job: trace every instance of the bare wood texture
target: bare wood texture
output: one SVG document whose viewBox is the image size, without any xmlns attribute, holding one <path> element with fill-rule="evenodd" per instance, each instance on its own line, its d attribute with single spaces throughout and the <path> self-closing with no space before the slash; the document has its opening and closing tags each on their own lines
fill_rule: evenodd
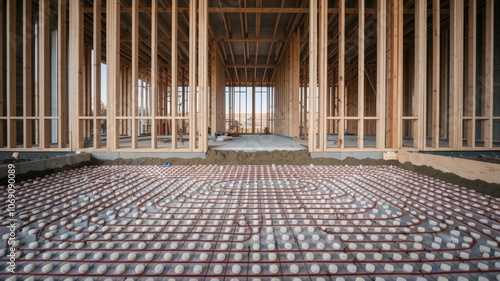
<svg viewBox="0 0 500 281">
<path fill-rule="evenodd" d="M 67 94 L 67 54 L 66 41 L 67 27 L 66 29 L 67 21 L 66 15 L 67 7 L 67 0 L 58 0 L 57 8 L 58 14 L 57 49 L 57 109 L 59 121 L 58 122 L 58 144 L 59 148 L 66 148 L 68 143 L 68 124 L 67 101 L 68 103 Z"/>
<path fill-rule="evenodd" d="M 33 49 L 32 45 L 33 41 L 32 2 L 31 0 L 24 0 L 23 4 L 23 74 L 23 128 L 24 132 L 23 137 L 23 142 L 24 148 L 31 148 L 33 143 L 33 120 L 25 118 L 33 116 L 33 111 L 32 109 L 34 97 L 33 92 Z"/>
<path fill-rule="evenodd" d="M 69 67 L 68 71 L 69 77 L 69 94 L 70 114 L 69 119 L 71 123 L 70 126 L 71 145 L 70 146 L 72 150 L 77 150 L 83 147 L 83 134 L 82 127 L 78 119 L 81 113 L 81 109 L 80 106 L 83 93 L 83 68 L 83 61 L 82 57 L 83 51 L 83 4 L 82 0 L 69 1 L 69 49 Z"/>
<path fill-rule="evenodd" d="M 117 115 L 117 101 L 120 89 L 120 7 L 120 0 L 107 0 L 106 10 L 107 8 L 106 20 L 107 18 L 106 45 L 107 82 L 107 146 L 108 150 L 114 150 L 118 148 L 119 144 L 119 137 L 116 117 Z"/>
</svg>

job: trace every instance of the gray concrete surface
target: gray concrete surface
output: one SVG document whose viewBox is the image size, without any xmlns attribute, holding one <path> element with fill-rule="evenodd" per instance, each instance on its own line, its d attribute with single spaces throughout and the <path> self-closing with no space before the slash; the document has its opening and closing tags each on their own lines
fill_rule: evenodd
<svg viewBox="0 0 500 281">
<path fill-rule="evenodd" d="M 293 140 L 292 138 L 276 135 L 241 135 L 230 140 L 218 142 L 213 139 L 209 139 L 209 149 L 216 150 L 225 150 L 248 151 L 263 151 L 286 150 L 304 150 L 308 148 L 301 144 L 301 140 Z"/>
</svg>

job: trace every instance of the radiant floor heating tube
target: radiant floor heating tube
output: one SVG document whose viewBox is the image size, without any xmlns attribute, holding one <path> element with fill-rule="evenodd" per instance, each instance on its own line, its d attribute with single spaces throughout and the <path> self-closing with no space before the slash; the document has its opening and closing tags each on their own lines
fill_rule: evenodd
<svg viewBox="0 0 500 281">
<path fill-rule="evenodd" d="M 233 279 L 244 280 L 249 277 L 258 277 L 264 280 L 291 278 L 326 280 L 337 277 L 356 276 L 368 281 L 376 277 L 388 279 L 453 280 L 461 277 L 476 280 L 500 279 L 499 219 L 500 207 L 499 200 L 425 176 L 390 166 L 212 166 L 108 166 L 84 168 L 17 183 L 17 213 L 19 221 L 16 236 L 20 241 L 17 251 L 17 277 L 36 279 L 40 276 L 58 278 L 65 276 L 81 279 L 90 278 L 97 280 L 122 276 L 139 277 L 179 277 Z M 2 216 L 1 235 L 5 242 L 1 244 L 0 256 L 6 257 L 7 224 Z"/>
</svg>

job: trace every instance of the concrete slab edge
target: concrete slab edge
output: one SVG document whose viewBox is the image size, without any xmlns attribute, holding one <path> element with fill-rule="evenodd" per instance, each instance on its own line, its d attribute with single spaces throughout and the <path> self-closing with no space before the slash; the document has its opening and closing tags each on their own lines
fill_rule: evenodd
<svg viewBox="0 0 500 281">
<path fill-rule="evenodd" d="M 385 152 L 374 151 L 370 152 L 310 152 L 311 158 L 332 158 L 340 160 L 344 160 L 349 157 L 357 159 L 377 159 L 375 160 L 383 159 L 384 153 Z"/>
<path fill-rule="evenodd" d="M 401 163 L 409 162 L 413 165 L 420 166 L 428 166 L 445 173 L 452 173 L 460 177 L 471 180 L 481 180 L 490 183 L 495 183 L 500 184 L 500 164 L 476 161 L 474 160 L 464 159 L 437 155 L 400 151 L 398 154 L 398 161 Z"/>
<path fill-rule="evenodd" d="M 89 153 L 85 153 L 73 155 L 39 160 L 17 163 L 13 164 L 15 165 L 16 175 L 19 175 L 34 171 L 41 171 L 49 169 L 54 169 L 61 168 L 65 166 L 70 166 L 82 163 L 83 162 L 90 162 L 91 158 Z M 8 164 L 3 164 L 5 165 L 0 165 L 0 179 L 7 177 L 8 173 Z"/>
</svg>

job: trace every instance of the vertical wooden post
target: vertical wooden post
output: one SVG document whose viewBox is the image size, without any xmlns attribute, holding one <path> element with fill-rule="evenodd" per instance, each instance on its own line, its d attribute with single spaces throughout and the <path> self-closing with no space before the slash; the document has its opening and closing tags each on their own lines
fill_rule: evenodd
<svg viewBox="0 0 500 281">
<path fill-rule="evenodd" d="M 132 54 L 131 61 L 132 59 L 131 73 L 132 87 L 131 85 L 132 105 L 132 137 L 131 135 L 132 143 L 132 149 L 138 149 L 138 122 L 137 118 L 138 112 L 138 89 L 139 85 L 138 68 L 138 54 L 139 50 L 138 46 L 139 36 L 138 30 L 139 22 L 139 0 L 132 0 L 132 43 L 131 41 Z"/>
<path fill-rule="evenodd" d="M 126 74 L 127 80 L 126 90 L 127 94 L 127 107 L 126 114 L 128 118 L 127 121 L 127 129 L 126 133 L 128 136 L 132 136 L 132 124 L 134 121 L 132 117 L 133 106 L 132 97 L 133 92 L 132 87 L 134 84 L 132 81 L 132 68 L 128 66 Z"/>
<path fill-rule="evenodd" d="M 94 78 L 93 76 L 94 83 L 93 87 L 94 97 L 94 127 L 93 144 L 94 148 L 101 148 L 101 120 L 97 118 L 101 117 L 101 59 L 102 55 L 101 48 L 101 27 L 102 9 L 101 0 L 95 0 L 93 10 L 93 49 L 94 59 L 93 72 Z M 135 41 L 132 40 L 133 45 Z"/>
<path fill-rule="evenodd" d="M 487 118 L 485 129 L 485 148 L 493 148 L 493 95 L 494 67 L 494 29 L 495 27 L 494 20 L 495 0 L 486 0 L 486 17 L 485 40 L 485 53 L 484 74 L 485 84 L 484 93 L 485 97 L 484 102 L 484 114 Z"/>
<path fill-rule="evenodd" d="M 26 118 L 33 116 L 32 106 L 34 97 L 33 94 L 33 62 L 32 58 L 33 54 L 32 45 L 33 32 L 32 11 L 32 0 L 24 0 L 23 3 L 23 72 L 23 113 L 24 120 L 23 121 L 23 126 L 24 130 L 23 139 L 24 148 L 31 148 L 33 141 L 33 121 Z M 0 54 L 2 54 L 1 50 Z"/>
<path fill-rule="evenodd" d="M 16 95 L 17 91 L 16 74 L 17 74 L 16 67 L 16 54 L 17 36 L 16 25 L 17 17 L 16 6 L 17 0 L 7 0 L 7 19 L 6 23 L 7 27 L 6 42 L 6 68 L 7 72 L 6 74 L 7 108 L 7 148 L 15 148 L 17 145 L 16 141 L 17 131 L 16 121 L 10 118 L 16 116 Z"/>
<path fill-rule="evenodd" d="M 119 140 L 119 133 L 116 120 L 117 110 L 117 98 L 119 94 L 120 86 L 120 0 L 107 0 L 106 10 L 106 25 L 107 29 L 106 36 L 107 36 L 106 40 L 107 86 L 107 146 L 108 150 L 115 150 L 118 148 Z"/>
<path fill-rule="evenodd" d="M 200 29 L 198 33 L 200 38 L 198 39 L 199 45 L 199 82 L 200 110 L 199 115 L 200 113 L 199 139 L 200 137 L 199 149 L 205 153 L 208 149 L 207 141 L 208 125 L 208 65 L 209 61 L 208 54 L 208 5 L 207 1 L 200 1 L 199 14 L 199 25 Z"/>
<path fill-rule="evenodd" d="M 83 49 L 83 0 L 76 0 L 74 1 L 69 1 L 69 48 L 68 46 L 69 54 L 69 88 L 69 96 L 70 114 L 69 119 L 71 123 L 70 130 L 71 141 L 70 144 L 71 150 L 76 150 L 83 147 L 83 136 L 82 127 L 78 119 L 81 114 L 81 106 L 83 79 L 83 63 L 82 59 Z"/>
<path fill-rule="evenodd" d="M 318 64 L 318 78 L 319 83 L 318 88 L 319 92 L 318 93 L 319 97 L 318 102 L 318 115 L 319 123 L 318 127 L 319 149 L 324 152 L 326 145 L 326 96 L 328 92 L 328 68 L 327 63 L 328 59 L 328 25 L 328 0 L 320 0 L 319 23 L 319 39 L 318 47 L 319 45 Z M 341 0 L 340 3 L 345 3 L 345 1 Z M 341 27 L 339 27 L 339 33 L 340 31 Z"/>
<path fill-rule="evenodd" d="M 219 85 L 217 84 L 218 80 L 218 74 L 217 70 L 219 66 L 218 67 L 217 52 L 217 43 L 213 42 L 211 50 L 211 81 L 210 110 L 211 108 L 210 115 L 210 119 L 211 135 L 215 135 L 216 130 L 217 126 L 217 122 L 218 104 L 217 105 L 218 89 Z"/>
<path fill-rule="evenodd" d="M 476 13 L 477 9 L 477 4 L 475 0 L 469 0 L 468 19 L 468 26 L 467 35 L 468 39 L 467 46 L 467 61 L 468 65 L 467 70 L 467 91 L 466 93 L 467 107 L 464 107 L 464 115 L 468 117 L 465 135 L 466 135 L 467 146 L 474 148 L 475 146 L 475 126 L 476 88 L 476 49 L 477 51 L 476 42 L 477 38 L 476 34 L 477 22 L 477 17 Z"/>
<path fill-rule="evenodd" d="M 189 1 L 190 8 L 189 25 L 190 29 L 189 34 L 190 39 L 189 42 L 189 104 L 189 139 L 190 151 L 194 151 L 195 147 L 196 139 L 196 122 L 197 118 L 196 105 L 197 88 L 196 77 L 196 68 L 197 64 L 196 53 L 197 33 L 196 29 L 197 25 L 197 1 Z"/>
<path fill-rule="evenodd" d="M 83 90 L 84 94 L 83 98 L 83 102 L 80 106 L 84 107 L 83 115 L 87 117 L 91 115 L 92 99 L 92 95 L 91 91 L 92 83 L 91 77 L 92 69 L 92 45 L 88 44 L 84 44 L 84 76 L 83 82 L 84 80 Z M 83 124 L 84 128 L 84 135 L 86 139 L 90 139 L 91 133 L 91 125 L 89 120 L 85 120 Z"/>
<path fill-rule="evenodd" d="M 151 110 L 150 114 L 151 118 L 151 149 L 157 149 L 157 125 L 156 127 L 157 122 L 156 118 L 157 112 L 157 102 L 156 102 L 158 94 L 158 57 L 157 53 L 158 33 L 158 0 L 152 0 L 151 3 L 151 52 L 151 93 L 150 104 Z"/>
<path fill-rule="evenodd" d="M 66 45 L 66 0 L 58 0 L 58 21 L 57 44 L 57 77 L 58 109 L 59 116 L 58 129 L 58 140 L 59 148 L 67 148 L 68 139 L 67 135 L 68 131 L 67 98 L 67 86 L 66 81 L 67 77 L 66 58 L 67 54 Z"/>
<path fill-rule="evenodd" d="M 339 95 L 338 102 L 339 115 L 340 119 L 338 127 L 338 138 L 339 148 L 343 149 L 345 144 L 344 140 L 345 122 L 345 98 L 346 94 L 345 89 L 346 88 L 345 81 L 345 0 L 339 0 L 339 35 L 338 58 L 338 91 Z"/>
<path fill-rule="evenodd" d="M 5 30 L 4 21 L 0 19 L 0 55 L 0 69 L 0 89 L 4 89 L 4 69 L 5 65 L 4 64 L 4 51 L 5 45 L 4 36 Z M 0 148 L 3 148 L 5 144 L 4 143 L 4 121 L 0 119 Z M 0 96 L 0 116 L 4 116 L 4 98 L 2 93 Z M 3 18 L 5 14 L 5 9 L 4 5 L 5 1 L 0 1 L 0 14 Z"/>
<path fill-rule="evenodd" d="M 416 122 L 416 129 L 414 126 L 414 146 L 421 150 L 424 150 L 426 146 L 426 116 L 425 112 L 426 102 L 426 83 L 427 77 L 426 73 L 427 41 L 427 0 L 417 0 L 415 4 L 415 66 L 414 85 L 415 83 L 413 110 L 413 115 L 419 119 Z"/>
<path fill-rule="evenodd" d="M 317 79 L 318 71 L 317 66 L 318 60 L 317 56 L 318 52 L 317 45 L 318 44 L 317 21 L 318 10 L 317 3 L 318 0 L 310 0 L 309 15 L 309 94 L 310 98 L 309 103 L 309 139 L 308 137 L 309 152 L 317 151 L 317 137 L 316 132 L 317 128 L 316 105 L 316 98 L 318 93 L 317 88 Z"/>
<path fill-rule="evenodd" d="M 431 131 L 432 140 L 431 140 L 433 148 L 439 148 L 439 118 L 440 120 L 439 112 L 440 104 L 439 106 L 440 98 L 440 72 L 439 74 L 440 66 L 440 48 L 441 50 L 440 41 L 440 0 L 433 0 L 433 7 L 432 30 L 432 93 L 431 118 L 431 125 L 432 133 Z M 474 0 L 471 1 L 475 2 Z"/>
<path fill-rule="evenodd" d="M 377 148 L 381 149 L 385 148 L 385 124 L 386 78 L 386 70 L 387 66 L 386 55 L 387 44 L 386 39 L 387 29 L 387 9 L 385 0 L 377 0 L 377 79 L 376 88 L 377 92 L 376 97 L 377 97 L 376 110 L 378 118 L 377 123 L 376 144 Z"/>
<path fill-rule="evenodd" d="M 171 86 L 172 116 L 172 147 L 173 149 L 177 148 L 177 133 L 179 129 L 177 127 L 178 107 L 178 96 L 177 92 L 178 84 L 178 46 L 178 35 L 177 31 L 178 27 L 178 0 L 172 0 L 172 26 L 171 35 L 172 33 L 171 41 L 172 48 L 171 57 L 171 80 L 172 88 Z M 182 99 L 184 99 L 184 95 L 185 87 L 183 83 L 182 88 Z M 184 74 L 183 79 L 184 81 Z"/>
<path fill-rule="evenodd" d="M 439 109 L 440 113 L 439 124 L 439 134 L 440 138 L 449 138 L 449 122 L 448 117 L 450 112 L 450 108 L 448 105 L 449 96 L 448 94 L 450 86 L 449 82 L 449 64 L 451 58 L 449 56 L 450 51 L 449 48 L 449 36 L 450 30 L 442 30 L 443 35 L 440 39 L 442 48 L 440 49 L 444 51 L 444 55 L 440 56 L 440 84 L 441 93 L 439 99 Z"/>
<path fill-rule="evenodd" d="M 387 94 L 388 101 L 387 104 L 387 113 L 386 124 L 387 132 L 386 137 L 387 147 L 399 149 L 401 145 L 401 97 L 402 93 L 403 69 L 402 65 L 403 61 L 403 10 L 403 4 L 401 0 L 393 0 L 391 7 L 391 22 L 389 26 L 390 31 L 389 44 L 390 66 L 389 64 L 390 72 Z"/>
<path fill-rule="evenodd" d="M 252 134 L 255 134 L 255 121 L 256 113 L 255 115 L 256 105 L 256 98 L 255 85 L 255 81 L 253 81 L 252 84 L 252 113 L 251 111 L 252 126 L 251 130 Z"/>
<path fill-rule="evenodd" d="M 50 120 L 45 118 L 50 115 L 50 102 L 51 98 L 50 87 L 50 0 L 41 0 L 39 3 L 39 39 L 40 37 L 39 46 L 39 103 L 40 107 L 39 114 L 40 133 L 39 131 L 40 141 L 40 148 L 50 148 Z"/>
<path fill-rule="evenodd" d="M 464 5 L 463 0 L 450 1 L 450 61 L 450 99 L 449 138 L 450 148 L 459 149 L 462 147 L 462 119 L 463 75 L 463 23 L 464 19 L 463 15 Z"/>
<path fill-rule="evenodd" d="M 358 111 L 357 115 L 359 119 L 358 124 L 358 130 L 357 134 L 358 138 L 358 148 L 362 149 L 364 144 L 364 101 L 365 97 L 364 84 L 365 62 L 365 0 L 359 0 L 358 3 L 358 61 Z"/>
<path fill-rule="evenodd" d="M 289 121 L 288 119 L 289 136 L 295 138 L 299 138 L 300 132 L 300 127 L 299 117 L 300 113 L 299 108 L 299 102 L 300 72 L 300 29 L 296 29 L 291 37 L 291 44 L 287 45 L 290 51 L 290 60 L 289 58 L 290 67 L 285 70 L 290 78 L 289 80 L 288 87 L 289 89 L 287 94 L 289 98 Z"/>
</svg>

